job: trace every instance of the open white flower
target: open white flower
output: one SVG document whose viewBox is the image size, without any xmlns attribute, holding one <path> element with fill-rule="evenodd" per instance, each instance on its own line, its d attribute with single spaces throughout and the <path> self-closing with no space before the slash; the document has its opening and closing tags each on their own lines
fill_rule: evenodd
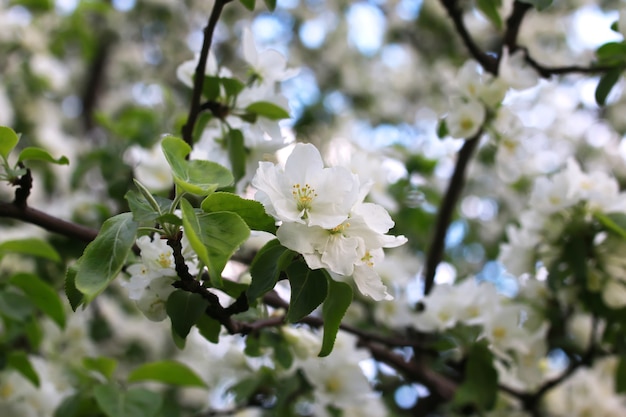
<svg viewBox="0 0 626 417">
<path fill-rule="evenodd" d="M 311 144 L 297 144 L 286 162 L 284 169 L 269 162 L 261 162 L 251 184 L 258 189 L 255 198 L 265 206 L 266 211 L 278 220 L 285 222 L 294 222 L 331 229 L 340 224 L 347 219 L 351 209 L 359 197 L 359 183 L 357 177 L 343 167 L 325 168 L 319 151 Z"/>
<path fill-rule="evenodd" d="M 484 122 L 486 117 L 486 111 L 484 105 L 477 100 L 473 99 L 468 101 L 454 100 L 450 110 L 446 122 L 450 136 L 460 139 L 467 139 L 473 137 L 478 133 Z"/>
<path fill-rule="evenodd" d="M 539 80 L 539 75 L 536 70 L 529 65 L 525 60 L 524 51 L 520 49 L 511 54 L 509 54 L 508 48 L 505 47 L 502 53 L 500 60 L 498 74 L 500 78 L 512 88 L 516 90 L 524 90 L 535 86 Z"/>
<path fill-rule="evenodd" d="M 283 81 L 294 76 L 298 73 L 299 69 L 287 69 L 287 59 L 278 51 L 270 49 L 260 52 L 257 51 L 252 31 L 248 28 L 244 28 L 242 35 L 242 46 L 244 59 L 250 66 L 254 76 L 259 78 L 262 83 L 273 83 L 277 81 Z"/>
</svg>

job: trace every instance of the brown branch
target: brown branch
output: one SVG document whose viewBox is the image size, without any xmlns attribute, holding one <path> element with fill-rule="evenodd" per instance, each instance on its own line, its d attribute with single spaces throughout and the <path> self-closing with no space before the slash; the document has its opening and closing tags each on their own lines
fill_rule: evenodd
<svg viewBox="0 0 626 417">
<path fill-rule="evenodd" d="M 183 140 L 193 147 L 193 133 L 197 118 L 201 110 L 200 103 L 203 89 L 206 66 L 209 52 L 212 42 L 214 31 L 224 6 L 232 0 L 215 0 L 215 2 L 209 18 L 208 23 L 204 30 L 204 37 L 198 64 L 194 76 L 194 85 L 188 118 L 186 123 L 182 129 Z"/>
<path fill-rule="evenodd" d="M 532 8 L 531 4 L 515 1 L 513 6 L 513 10 L 506 22 L 506 31 L 503 40 L 503 46 L 508 48 L 509 52 L 512 53 L 517 49 L 517 40 L 522 22 L 528 11 Z"/>
<path fill-rule="evenodd" d="M 497 76 L 498 64 L 496 59 L 482 51 L 478 45 L 474 41 L 472 37 L 469 33 L 465 25 L 463 18 L 463 13 L 458 3 L 458 0 L 441 0 L 442 3 L 453 22 L 457 32 L 461 37 L 470 54 L 478 61 L 485 70 Z"/>
<path fill-rule="evenodd" d="M 463 146 L 459 152 L 455 169 L 440 207 L 433 237 L 430 245 L 426 263 L 424 289 L 426 295 L 432 290 L 437 267 L 442 260 L 445 246 L 445 239 L 450 222 L 465 182 L 465 172 L 471 157 L 479 142 L 480 137 L 482 134 L 482 128 L 474 137 L 467 139 Z"/>
<path fill-rule="evenodd" d="M 19 207 L 12 203 L 0 202 L 0 217 L 12 218 L 39 226 L 51 232 L 57 233 L 61 235 L 87 243 L 93 241 L 97 235 L 99 231 L 55 217 L 31 207 Z"/>
</svg>

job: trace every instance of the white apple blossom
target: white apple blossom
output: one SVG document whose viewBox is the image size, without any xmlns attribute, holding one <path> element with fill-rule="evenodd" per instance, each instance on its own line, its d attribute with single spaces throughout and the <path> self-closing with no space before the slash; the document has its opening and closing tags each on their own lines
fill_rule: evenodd
<svg viewBox="0 0 626 417">
<path fill-rule="evenodd" d="M 179 65 L 176 71 L 177 78 L 188 87 L 193 89 L 195 72 L 201 55 L 196 53 L 193 59 L 186 61 Z M 205 71 L 205 75 L 210 76 L 224 77 L 228 78 L 232 76 L 231 71 L 227 68 L 218 66 L 218 63 L 216 58 L 212 51 L 209 51 Z"/>
<path fill-rule="evenodd" d="M 273 84 L 275 82 L 283 81 L 292 77 L 298 73 L 299 69 L 287 69 L 287 60 L 280 52 L 270 49 L 259 52 L 256 47 L 252 31 L 247 27 L 242 30 L 242 47 L 243 57 L 249 65 L 253 77 L 258 78 L 261 83 Z"/>
<path fill-rule="evenodd" d="M 516 50 L 513 54 L 510 54 L 508 48 L 505 47 L 500 58 L 498 73 L 498 76 L 507 84 L 512 88 L 516 90 L 523 90 L 536 86 L 539 80 L 539 73 L 527 63 L 525 57 L 525 52 L 521 49 Z"/>
<path fill-rule="evenodd" d="M 325 168 L 319 151 L 311 144 L 297 144 L 287 160 L 284 169 L 269 162 L 260 162 L 252 184 L 257 190 L 255 198 L 265 206 L 266 211 L 278 220 L 286 222 L 295 222 L 313 226 L 332 229 L 347 219 L 351 209 L 359 197 L 359 183 L 357 178 L 346 169 L 341 167 Z"/>
<path fill-rule="evenodd" d="M 458 99 L 453 100 L 446 120 L 446 124 L 451 137 L 461 139 L 468 139 L 478 134 L 486 118 L 486 111 L 484 105 L 477 100 L 470 100 L 466 101 Z"/>
</svg>

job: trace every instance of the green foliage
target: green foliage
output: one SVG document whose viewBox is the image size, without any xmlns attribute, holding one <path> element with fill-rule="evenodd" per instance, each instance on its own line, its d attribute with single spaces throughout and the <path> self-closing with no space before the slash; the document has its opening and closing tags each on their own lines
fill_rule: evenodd
<svg viewBox="0 0 626 417">
<path fill-rule="evenodd" d="M 176 185 L 185 191 L 194 194 L 204 196 L 214 192 L 217 188 L 227 186 L 233 183 L 234 179 L 232 174 L 229 170 L 218 164 L 210 161 L 200 160 L 196 160 L 188 161 L 185 159 L 191 151 L 190 146 L 182 140 L 169 135 L 163 140 L 161 144 L 163 152 L 171 168 Z"/>
<path fill-rule="evenodd" d="M 35 256 L 55 262 L 60 262 L 61 259 L 56 249 L 47 242 L 43 240 L 34 238 L 27 238 L 29 239 L 11 240 L 0 243 L 0 257 L 6 253 L 16 253 Z"/>
<path fill-rule="evenodd" d="M 151 391 L 141 388 L 123 389 L 112 383 L 95 386 L 93 392 L 96 401 L 101 410 L 109 417 L 152 417 L 157 415 L 162 405 L 162 399 L 160 395 Z"/>
<path fill-rule="evenodd" d="M 200 294 L 192 293 L 180 290 L 176 290 L 167 298 L 166 309 L 167 313 L 171 320 L 173 331 L 182 338 L 185 339 L 196 322 L 204 313 L 209 303 Z"/>
<path fill-rule="evenodd" d="M 332 351 L 341 322 L 346 312 L 352 301 L 353 295 L 351 287 L 346 283 L 334 281 L 327 274 L 328 286 L 328 293 L 323 305 L 322 314 L 324 321 L 324 325 L 323 340 L 321 350 L 318 356 L 323 357 L 329 355 Z"/>
<path fill-rule="evenodd" d="M 33 147 L 28 147 L 23 149 L 20 153 L 18 157 L 18 162 L 30 160 L 37 160 L 56 164 L 63 165 L 68 165 L 69 161 L 67 157 L 63 156 L 56 159 L 51 156 L 47 151 L 41 148 Z"/>
<path fill-rule="evenodd" d="M 107 220 L 103 225 L 96 239 L 89 244 L 80 260 L 77 273 L 74 279 L 75 287 L 85 296 L 85 300 L 89 302 L 109 285 L 111 281 L 117 277 L 125 263 L 127 257 L 135 242 L 138 225 L 132 218 L 132 213 L 122 213 Z"/>
<path fill-rule="evenodd" d="M 188 366 L 176 361 L 168 360 L 153 362 L 145 364 L 133 370 L 128 377 L 128 382 L 138 382 L 151 381 L 160 382 L 166 384 L 184 387 L 197 387 L 206 388 L 204 381 L 192 370 Z"/>
<path fill-rule="evenodd" d="M 478 8 L 498 29 L 502 29 L 502 20 L 497 9 L 501 6 L 502 2 L 501 0 L 476 0 L 476 4 Z"/>
<path fill-rule="evenodd" d="M 85 357 L 82 362 L 84 368 L 88 370 L 94 371 L 99 373 L 107 379 L 110 380 L 117 367 L 118 363 L 115 359 L 108 357 L 104 357 Z"/>
<path fill-rule="evenodd" d="M 264 117 L 273 120 L 288 119 L 290 116 L 286 110 L 279 106 L 273 103 L 269 102 L 259 101 L 260 102 L 255 102 L 247 106 L 244 110 L 248 113 L 255 114 L 261 117 Z"/>
<path fill-rule="evenodd" d="M 71 306 L 73 311 L 76 311 L 79 306 L 84 302 L 84 297 L 83 293 L 79 291 L 76 287 L 76 282 L 75 282 L 79 267 L 79 260 L 73 265 L 69 266 L 66 273 L 65 282 L 65 294 Z"/>
<path fill-rule="evenodd" d="M 464 379 L 462 383 L 458 388 L 455 395 L 454 402 L 457 406 L 462 406 L 471 405 L 482 411 L 486 411 L 491 410 L 494 406 L 497 398 L 498 390 L 498 376 L 493 364 L 493 355 L 485 342 L 481 342 L 471 345 L 469 350 L 466 364 L 464 370 Z"/>
<path fill-rule="evenodd" d="M 287 267 L 286 271 L 291 287 L 291 296 L 289 308 L 287 316 L 287 321 L 292 322 L 297 322 L 310 313 L 322 303 L 326 297 L 328 292 L 328 286 L 325 273 L 320 269 L 312 270 L 303 262 L 295 262 Z"/>
<path fill-rule="evenodd" d="M 50 317 L 61 328 L 65 328 L 65 311 L 62 303 L 56 291 L 48 284 L 35 275 L 27 273 L 19 273 L 11 277 L 10 283 L 21 290 L 37 308 Z"/>
<path fill-rule="evenodd" d="M 34 385 L 38 388 L 40 385 L 40 380 L 39 376 L 33 367 L 28 357 L 25 352 L 21 351 L 11 351 L 6 358 L 7 362 L 7 366 L 17 371 Z"/>
<path fill-rule="evenodd" d="M 236 184 L 246 173 L 246 166 L 247 152 L 244 143 L 244 138 L 242 132 L 237 129 L 230 129 L 226 138 L 229 157 L 235 181 Z"/>
<path fill-rule="evenodd" d="M 606 230 L 615 234 L 623 238 L 626 238 L 626 214 L 622 213 L 612 213 L 606 214 L 598 212 L 594 212 L 593 215 L 606 229 Z"/>
<path fill-rule="evenodd" d="M 184 231 L 192 247 L 200 259 L 207 267 L 212 284 L 218 288 L 222 286 L 222 279 L 221 274 L 227 262 L 234 253 L 249 237 L 250 229 L 238 214 L 231 212 L 225 212 L 205 213 L 194 209 L 189 202 L 183 199 L 181 205 Z"/>
<path fill-rule="evenodd" d="M 623 68 L 616 68 L 609 71 L 602 75 L 596 89 L 595 94 L 595 98 L 598 105 L 602 106 L 604 105 L 609 94 L 615 85 L 619 80 L 623 71 Z"/>
<path fill-rule="evenodd" d="M 0 315 L 4 316 L 19 322 L 24 322 L 33 314 L 33 306 L 27 297 L 10 289 L 0 289 Z"/>
<path fill-rule="evenodd" d="M 240 3 L 250 11 L 253 11 L 255 7 L 255 4 L 256 0 L 240 0 Z"/>
<path fill-rule="evenodd" d="M 13 129 L 4 126 L 0 126 L 0 156 L 6 160 L 11 151 L 12 151 L 19 141 L 19 137 L 18 136 Z"/>
<path fill-rule="evenodd" d="M 212 343 L 219 343 L 219 336 L 221 329 L 221 324 L 216 320 L 210 317 L 206 314 L 202 314 L 195 322 L 200 334 L 206 339 Z"/>
<path fill-rule="evenodd" d="M 264 1 L 266 5 L 270 11 L 274 11 L 276 7 L 276 0 L 264 0 Z"/>
<path fill-rule="evenodd" d="M 626 393 L 626 357 L 622 356 L 619 361 L 618 365 L 616 369 L 615 378 L 615 387 L 616 393 L 621 394 Z"/>
<path fill-rule="evenodd" d="M 250 286 L 247 291 L 247 296 L 250 303 L 254 303 L 257 299 L 267 292 L 274 288 L 279 278 L 280 274 L 284 271 L 295 256 L 294 252 L 280 245 L 277 239 L 273 239 L 261 248 L 253 260 L 250 267 L 250 272 L 252 279 Z"/>
<path fill-rule="evenodd" d="M 275 233 L 276 229 L 275 220 L 265 212 L 263 205 L 256 201 L 242 198 L 235 194 L 224 192 L 216 192 L 205 198 L 201 203 L 201 207 L 204 212 L 211 213 L 224 211 L 233 212 L 239 215 L 246 223 L 251 230 L 265 231 L 271 233 Z"/>
</svg>

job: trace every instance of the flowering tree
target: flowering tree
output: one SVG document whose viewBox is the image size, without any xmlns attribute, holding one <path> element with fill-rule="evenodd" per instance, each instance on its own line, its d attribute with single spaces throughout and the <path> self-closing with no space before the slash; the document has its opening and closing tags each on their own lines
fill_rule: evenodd
<svg viewBox="0 0 626 417">
<path fill-rule="evenodd" d="M 621 75 L 626 66 L 626 13 L 621 2 L 526 0 L 329 2 L 288 0 L 216 0 L 208 2 L 157 0 L 1 0 L 0 63 L 0 318 L 0 414 L 10 416 L 163 416 L 626 416 L 626 217 L 626 154 Z"/>
</svg>

